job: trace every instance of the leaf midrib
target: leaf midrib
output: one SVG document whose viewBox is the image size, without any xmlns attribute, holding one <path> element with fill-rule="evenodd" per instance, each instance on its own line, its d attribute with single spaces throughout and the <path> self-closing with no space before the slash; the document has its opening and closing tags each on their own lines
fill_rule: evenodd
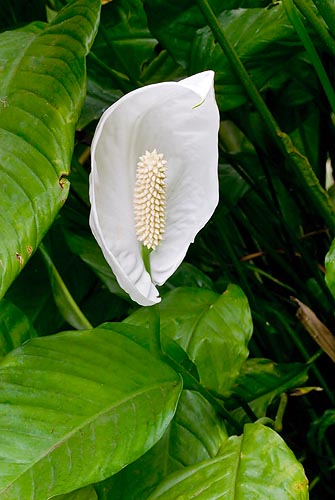
<svg viewBox="0 0 335 500">
<path fill-rule="evenodd" d="M 159 383 L 152 385 L 148 388 L 142 389 L 138 391 L 133 393 L 122 400 L 97 413 L 95 413 L 92 417 L 88 418 L 69 432 L 60 440 L 55 444 L 49 447 L 36 461 L 32 463 L 25 469 L 9 484 L 5 488 L 0 491 L 0 494 L 4 494 L 28 471 L 32 469 L 40 462 L 57 448 L 64 444 L 72 437 L 82 429 L 88 426 L 98 419 L 112 410 L 141 395 L 155 390 L 161 388 L 162 383 Z M 166 380 L 164 383 L 170 383 L 174 382 Z M 177 385 L 177 379 L 176 381 L 175 385 Z"/>
</svg>

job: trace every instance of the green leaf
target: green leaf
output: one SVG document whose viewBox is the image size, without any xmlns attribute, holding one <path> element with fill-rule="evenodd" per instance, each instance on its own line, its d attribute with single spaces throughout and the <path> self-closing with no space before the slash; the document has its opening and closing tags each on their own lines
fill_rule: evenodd
<svg viewBox="0 0 335 500">
<path fill-rule="evenodd" d="M 149 496 L 147 500 L 168 500 L 182 498 L 186 500 L 194 498 L 201 500 L 211 500 L 215 498 L 221 498 L 227 500 L 256 500 L 273 498 L 277 500 L 308 500 L 308 483 L 301 465 L 279 435 L 270 429 L 259 424 L 246 424 L 243 435 L 230 437 L 224 444 L 218 457 L 187 468 L 180 472 L 171 475 Z"/>
<path fill-rule="evenodd" d="M 281 2 L 271 4 L 266 8 L 242 8 L 241 2 L 223 2 L 219 0 L 212 0 L 210 4 L 225 34 L 246 67 L 256 87 L 261 90 L 269 87 L 271 81 L 276 75 L 280 75 L 284 82 L 291 80 L 291 66 L 286 65 L 289 60 L 294 64 L 296 57 L 305 50 L 288 20 Z M 216 42 L 213 35 L 197 5 L 190 0 L 182 0 L 177 3 L 160 0 L 145 0 L 145 5 L 151 30 L 160 42 L 190 74 L 196 73 L 210 68 L 216 72 L 216 95 L 220 110 L 225 111 L 240 106 L 247 102 L 247 97 L 235 75 L 228 60 L 223 53 L 221 47 Z M 160 14 L 164 10 L 164 17 Z M 251 6 L 256 7 L 256 2 Z"/>
<path fill-rule="evenodd" d="M 15 500 L 23 497 L 35 500 L 44 500 L 53 495 L 65 493 L 111 476 L 146 452 L 162 435 L 174 414 L 181 388 L 180 378 L 171 368 L 154 358 L 144 349 L 122 335 L 102 329 L 77 332 L 66 332 L 48 337 L 34 339 L 11 353 L 5 358 L 0 366 L 1 401 L 0 434 L 1 464 L 0 471 L 0 500 Z"/>
<path fill-rule="evenodd" d="M 231 284 L 221 296 L 209 290 L 193 288 L 179 288 L 166 295 L 160 305 L 161 317 L 161 327 L 162 337 L 167 336 L 173 339 L 184 349 L 196 366 L 200 376 L 200 380 L 203 385 L 220 393 L 228 391 L 234 382 L 242 365 L 248 356 L 247 345 L 252 333 L 252 323 L 250 311 L 246 297 L 240 288 Z M 140 309 L 124 320 L 130 324 L 144 325 L 148 324 L 147 311 Z"/>
<path fill-rule="evenodd" d="M 79 119 L 78 126 L 80 130 L 87 126 L 91 121 L 99 119 L 104 111 L 123 95 L 120 91 L 106 88 L 95 82 L 88 74 L 87 87 L 87 93 L 83 108 Z"/>
<path fill-rule="evenodd" d="M 3 298 L 0 302 L 0 357 L 2 357 L 31 338 L 35 337 L 37 334 L 27 316 L 17 307 L 9 301 Z"/>
<path fill-rule="evenodd" d="M 5 32 L 0 35 L 0 182 L 1 241 L 0 252 L 1 273 L 0 284 L 0 298 L 2 296 L 35 250 L 67 197 L 69 185 L 64 177 L 69 173 L 74 137 L 74 132 L 85 94 L 85 57 L 96 33 L 100 4 L 99 0 L 77 0 L 62 10 L 51 24 L 35 23 L 19 30 Z"/>
<path fill-rule="evenodd" d="M 152 337 L 154 333 L 150 328 L 124 323 L 126 322 L 120 323 L 107 322 L 99 326 L 99 328 L 105 328 L 124 335 L 130 339 L 151 352 L 152 346 Z M 187 354 L 180 346 L 177 342 L 167 337 L 162 339 L 162 347 L 165 353 L 187 371 L 197 380 L 199 380 L 197 369 L 190 359 Z M 186 388 L 188 380 L 183 380 L 184 386 Z M 161 354 L 159 351 L 158 355 L 159 359 Z M 152 313 L 149 309 L 148 314 Z"/>
<path fill-rule="evenodd" d="M 48 274 L 46 267 L 39 252 L 36 252 L 27 264 L 21 273 L 6 293 L 5 299 L 11 302 L 24 312 L 40 336 L 47 335 L 58 332 L 64 324 L 64 320 L 60 315 L 58 310 L 54 302 Z"/>
<path fill-rule="evenodd" d="M 221 418 L 217 416 L 212 406 L 200 394 L 190 391 L 183 391 L 179 401 L 176 413 L 169 427 L 160 441 L 143 456 L 110 479 L 96 486 L 100 499 L 127 500 L 145 500 L 154 487 L 172 472 L 216 456 L 221 446 L 227 438 L 226 432 Z M 102 492 L 106 493 L 105 497 Z"/>
</svg>

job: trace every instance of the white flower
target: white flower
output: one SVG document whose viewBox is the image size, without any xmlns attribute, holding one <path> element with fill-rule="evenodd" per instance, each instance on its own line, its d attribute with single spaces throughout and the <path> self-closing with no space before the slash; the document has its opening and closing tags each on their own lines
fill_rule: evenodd
<svg viewBox="0 0 335 500">
<path fill-rule="evenodd" d="M 142 305 L 151 305 L 160 301 L 159 293 L 154 284 L 161 285 L 170 277 L 180 264 L 199 230 L 203 227 L 211 216 L 218 202 L 218 137 L 219 115 L 214 95 L 213 83 L 214 75 L 213 71 L 207 71 L 178 82 L 165 82 L 140 88 L 126 95 L 105 111 L 97 127 L 92 144 L 92 169 L 90 177 L 90 197 L 91 205 L 90 224 L 92 231 L 120 285 L 132 299 Z M 146 269 L 142 254 L 143 245 L 150 249 L 150 274 Z"/>
</svg>

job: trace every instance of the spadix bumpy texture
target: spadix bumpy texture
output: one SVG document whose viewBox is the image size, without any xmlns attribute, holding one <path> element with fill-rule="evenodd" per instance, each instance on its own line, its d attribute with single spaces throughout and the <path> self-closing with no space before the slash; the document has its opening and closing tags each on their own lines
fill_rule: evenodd
<svg viewBox="0 0 335 500">
<path fill-rule="evenodd" d="M 207 71 L 178 82 L 163 82 L 138 89 L 126 95 L 110 107 L 103 115 L 96 129 L 91 148 L 92 168 L 90 178 L 90 197 L 91 205 L 90 224 L 92 231 L 116 277 L 120 286 L 129 294 L 132 299 L 142 305 L 151 305 L 160 301 L 156 284 L 161 285 L 172 275 L 184 258 L 188 248 L 198 232 L 210 218 L 218 202 L 218 137 L 219 115 L 214 95 L 213 83 L 214 75 L 213 71 Z M 143 246 L 150 258 L 150 275 L 143 259 Z"/>
<path fill-rule="evenodd" d="M 166 185 L 165 181 L 166 175 L 166 160 L 163 159 L 163 154 L 153 150 L 151 153 L 146 151 L 137 164 L 136 182 L 134 194 L 134 204 L 135 226 L 136 234 L 139 241 L 149 250 L 154 250 L 162 239 L 165 226 L 165 201 Z"/>
</svg>

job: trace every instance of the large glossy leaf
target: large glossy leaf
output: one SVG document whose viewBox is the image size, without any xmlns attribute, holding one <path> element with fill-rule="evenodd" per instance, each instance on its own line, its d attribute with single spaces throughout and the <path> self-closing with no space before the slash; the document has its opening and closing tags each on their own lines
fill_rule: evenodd
<svg viewBox="0 0 335 500">
<path fill-rule="evenodd" d="M 0 366 L 1 403 L 0 432 L 0 500 L 16 500 L 20 498 L 43 500 L 53 495 L 65 493 L 103 479 L 115 473 L 147 451 L 162 435 L 174 414 L 181 388 L 180 378 L 173 370 L 150 355 L 145 349 L 118 333 L 101 329 L 76 332 L 67 332 L 49 337 L 37 338 L 14 351 L 5 358 Z"/>
<path fill-rule="evenodd" d="M 205 461 L 168 477 L 148 498 L 148 500 L 175 500 L 179 499 L 188 500 L 195 498 L 202 500 L 220 499 L 225 500 L 263 500 L 272 498 L 278 500 L 306 500 L 308 496 L 308 483 L 302 467 L 280 436 L 270 429 L 259 424 L 246 424 L 243 435 L 230 437 L 223 446 L 219 456 L 211 460 Z"/>
<path fill-rule="evenodd" d="M 161 327 L 162 335 L 171 337 L 185 350 L 198 369 L 201 382 L 207 387 L 221 393 L 230 389 L 238 374 L 241 366 L 248 356 L 248 350 L 247 345 L 252 333 L 252 321 L 247 299 L 241 289 L 231 284 L 221 296 L 209 290 L 193 288 L 181 288 L 174 290 L 164 298 L 160 307 L 161 315 Z M 143 325 L 148 323 L 148 311 L 142 309 L 137 311 L 125 320 L 128 323 Z"/>
<path fill-rule="evenodd" d="M 8 300 L 2 299 L 0 302 L 0 358 L 9 353 L 10 351 L 19 346 L 29 339 L 35 337 L 36 333 L 31 323 L 26 315 L 17 307 Z"/>
<path fill-rule="evenodd" d="M 227 438 L 226 432 L 221 418 L 217 416 L 210 404 L 197 393 L 190 391 L 183 391 L 179 401 L 176 413 L 169 427 L 160 441 L 144 455 L 112 478 L 95 487 L 99 494 L 99 500 L 145 500 L 154 487 L 173 471 L 189 466 L 216 456 L 221 446 Z"/>
<path fill-rule="evenodd" d="M 1 265 L 0 292 L 1 297 L 34 251 L 67 197 L 69 185 L 64 177 L 69 173 L 75 127 L 85 94 L 85 57 L 96 33 L 100 4 L 99 0 L 77 0 L 62 10 L 51 24 L 35 23 L 19 30 L 5 32 L 0 35 L 0 211 L 0 261 Z"/>
</svg>

